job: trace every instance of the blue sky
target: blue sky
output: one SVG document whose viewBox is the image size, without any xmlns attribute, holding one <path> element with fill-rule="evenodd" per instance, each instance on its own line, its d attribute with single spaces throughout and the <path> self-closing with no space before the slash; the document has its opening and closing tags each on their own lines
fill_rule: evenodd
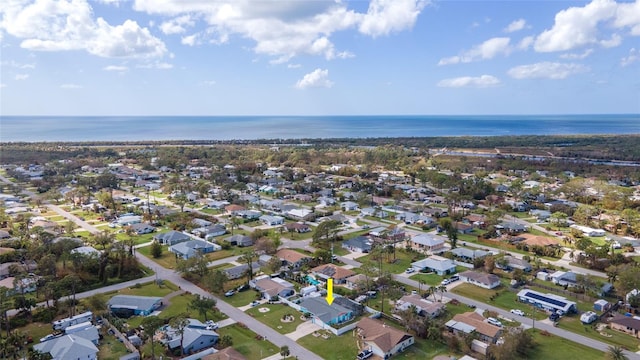
<svg viewBox="0 0 640 360">
<path fill-rule="evenodd" d="M 134 0 L 59 0 L 7 0 L 0 2 L 0 115 L 222 115 L 509 114 L 640 113 L 640 1 L 532 1 L 314 0 Z"/>
</svg>

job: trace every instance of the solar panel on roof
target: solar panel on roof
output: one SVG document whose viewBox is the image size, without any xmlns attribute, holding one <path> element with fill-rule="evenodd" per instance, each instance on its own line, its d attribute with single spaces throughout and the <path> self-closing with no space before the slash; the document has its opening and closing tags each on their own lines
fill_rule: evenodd
<svg viewBox="0 0 640 360">
<path fill-rule="evenodd" d="M 538 300 L 545 302 L 564 308 L 567 306 L 567 303 L 538 294 L 537 293 L 527 292 L 525 296 Z"/>
</svg>

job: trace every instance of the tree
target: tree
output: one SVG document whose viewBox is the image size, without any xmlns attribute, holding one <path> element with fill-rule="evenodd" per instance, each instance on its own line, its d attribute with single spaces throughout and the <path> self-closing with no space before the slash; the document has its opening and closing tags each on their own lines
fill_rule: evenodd
<svg viewBox="0 0 640 360">
<path fill-rule="evenodd" d="M 180 341 L 181 346 L 181 350 L 184 355 L 184 350 L 183 346 L 184 340 L 184 333 L 186 328 L 189 324 L 189 320 L 184 316 L 182 315 L 178 315 L 180 316 L 175 317 L 170 320 L 169 325 L 180 335 L 181 343 Z"/>
<path fill-rule="evenodd" d="M 218 343 L 218 348 L 222 349 L 233 345 L 233 340 L 231 336 L 232 335 L 225 334 L 220 337 Z"/>
<path fill-rule="evenodd" d="M 113 234 L 106 230 L 103 231 L 99 233 L 93 235 L 93 242 L 94 244 L 102 246 L 103 250 L 107 248 L 107 246 L 113 243 L 115 238 Z"/>
<path fill-rule="evenodd" d="M 605 355 L 605 359 L 608 360 L 628 360 L 629 358 L 625 355 L 624 350 L 622 347 L 618 346 L 610 346 L 607 351 Z"/>
<path fill-rule="evenodd" d="M 216 300 L 212 298 L 209 298 L 196 294 L 189 303 L 187 307 L 191 310 L 194 310 L 204 317 L 206 322 L 208 319 L 208 315 L 209 311 L 214 311 L 216 304 Z"/>
<path fill-rule="evenodd" d="M 562 212 L 557 211 L 553 213 L 552 213 L 550 217 L 550 222 L 555 224 L 558 226 L 565 226 L 568 215 Z"/>
<path fill-rule="evenodd" d="M 248 271 L 247 275 L 248 279 L 247 282 L 249 282 L 253 277 L 253 264 L 256 258 L 257 258 L 257 254 L 255 250 L 249 249 L 242 251 L 242 254 L 238 260 L 239 261 L 247 264 L 248 266 Z"/>
<path fill-rule="evenodd" d="M 223 271 L 219 270 L 215 270 L 211 275 L 205 279 L 206 284 L 208 289 L 214 293 L 218 294 L 222 294 L 224 291 L 224 285 L 228 280 L 227 276 Z"/>
<path fill-rule="evenodd" d="M 340 226 L 340 222 L 336 220 L 327 220 L 329 221 L 324 221 L 319 224 L 316 228 L 316 230 L 312 237 L 313 242 L 318 244 L 324 241 L 333 240 L 337 235 Z"/>
<path fill-rule="evenodd" d="M 484 267 L 486 272 L 490 274 L 492 274 L 495 268 L 495 260 L 493 256 L 489 255 L 484 258 Z"/>
<path fill-rule="evenodd" d="M 184 208 L 188 200 L 185 194 L 182 193 L 177 195 L 171 200 L 180 207 L 180 212 L 184 212 Z"/>
<path fill-rule="evenodd" d="M 640 288 L 640 268 L 632 265 L 633 264 L 624 264 L 618 266 L 618 274 L 617 281 L 614 283 L 615 287 L 619 292 L 619 296 L 624 296 L 632 290 Z"/>
<path fill-rule="evenodd" d="M 157 241 L 153 241 L 151 245 L 151 249 L 150 249 L 152 257 L 155 258 L 160 258 L 162 255 L 162 250 L 163 252 L 162 245 Z"/>
<path fill-rule="evenodd" d="M 107 309 L 107 304 L 103 297 L 97 294 L 90 297 L 86 300 L 88 304 L 89 308 L 95 315 L 104 313 Z"/>
<path fill-rule="evenodd" d="M 444 293 L 447 292 L 447 287 L 444 285 L 439 285 L 436 289 L 440 294 L 440 301 L 444 300 L 443 299 Z M 434 296 L 435 298 L 435 295 Z"/>
<path fill-rule="evenodd" d="M 155 359 L 154 338 L 155 333 L 163 324 L 164 326 L 164 321 L 155 315 L 150 315 L 152 316 L 147 316 L 142 319 L 141 325 L 144 329 L 145 333 L 149 338 L 151 342 L 152 359 Z"/>
<path fill-rule="evenodd" d="M 290 355 L 290 350 L 288 346 L 286 345 L 285 345 L 280 348 L 280 355 L 282 355 L 283 359 L 287 359 L 285 358 Z"/>
<path fill-rule="evenodd" d="M 491 345 L 489 349 L 489 353 L 492 358 L 496 360 L 510 360 L 516 358 L 527 358 L 529 353 L 536 345 L 532 336 L 531 333 L 520 328 L 515 328 L 503 334 L 504 342 L 499 345 Z"/>
</svg>

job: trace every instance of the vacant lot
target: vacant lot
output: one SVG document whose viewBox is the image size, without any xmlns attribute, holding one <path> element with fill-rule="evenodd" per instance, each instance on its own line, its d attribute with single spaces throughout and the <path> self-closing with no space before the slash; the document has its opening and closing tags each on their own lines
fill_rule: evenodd
<svg viewBox="0 0 640 360">
<path fill-rule="evenodd" d="M 315 353 L 325 360 L 351 360 L 355 358 L 359 349 L 357 348 L 356 339 L 349 333 L 341 335 L 343 336 L 338 337 L 331 333 L 327 332 L 321 332 L 324 334 L 330 334 L 326 339 L 321 336 L 308 335 L 298 340 L 301 345 Z"/>
<path fill-rule="evenodd" d="M 242 354 L 249 360 L 259 360 L 272 355 L 279 353 L 279 348 L 268 341 L 256 339 L 257 334 L 249 329 L 244 328 L 237 324 L 232 325 L 221 328 L 217 331 L 220 336 L 230 335 L 232 339 L 234 349 L 235 349 Z"/>
<path fill-rule="evenodd" d="M 299 325 L 304 321 L 300 320 L 301 313 L 290 307 L 282 304 L 274 304 L 270 305 L 259 305 L 248 310 L 245 312 L 273 329 L 283 334 L 286 334 L 295 331 L 298 325 Z M 282 318 L 289 314 L 293 316 L 293 322 L 282 322 Z M 268 308 L 269 312 L 259 312 L 263 308 Z"/>
</svg>

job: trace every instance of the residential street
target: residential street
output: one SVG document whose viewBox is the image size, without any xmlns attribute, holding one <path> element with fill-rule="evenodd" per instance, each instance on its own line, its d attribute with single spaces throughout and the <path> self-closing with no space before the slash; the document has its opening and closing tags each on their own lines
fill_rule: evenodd
<svg viewBox="0 0 640 360">
<path fill-rule="evenodd" d="M 263 336 L 269 341 L 279 347 L 286 345 L 291 350 L 291 354 L 301 359 L 322 359 L 319 356 L 303 347 L 288 337 L 279 333 L 243 312 L 186 280 L 173 270 L 167 269 L 159 265 L 152 260 L 136 252 L 136 256 L 141 263 L 155 271 L 157 275 L 109 286 L 89 291 L 76 295 L 77 298 L 87 297 L 97 293 L 102 293 L 128 287 L 137 283 L 152 281 L 156 278 L 171 281 L 183 290 L 203 296 L 216 299 L 218 308 L 235 321 L 243 323 L 253 331 Z M 555 335 L 577 342 L 601 351 L 607 351 L 608 347 L 605 343 L 564 330 L 542 322 L 538 321 L 535 326 Z M 522 317 L 512 314 L 508 311 L 458 295 L 451 293 L 446 293 L 445 297 L 458 300 L 463 303 L 475 305 L 476 307 L 497 312 L 502 317 L 519 321 L 524 325 L 530 327 L 534 326 L 532 319 Z M 92 233 L 100 232 L 97 228 L 69 213 L 57 206 L 50 204 L 46 204 L 50 209 L 72 221 L 82 228 Z M 316 251 L 310 246 L 311 240 L 292 240 L 283 238 L 283 246 L 304 249 L 310 251 Z M 418 282 L 399 275 L 393 275 L 397 281 L 416 288 L 420 286 Z M 209 266 L 227 263 L 237 260 L 238 256 L 231 258 L 226 258 L 211 262 Z M 357 268 L 361 263 L 345 257 L 338 257 L 341 261 Z M 631 359 L 640 359 L 640 355 L 626 351 L 626 355 Z M 468 243 L 468 246 L 485 248 L 489 247 Z M 0 176 L 0 180 L 7 183 L 11 183 L 7 178 Z M 581 268 L 575 270 L 585 273 L 592 273 Z M 595 276 L 607 276 L 601 273 L 593 272 Z M 32 192 L 22 191 L 26 194 L 33 196 Z M 520 258 L 522 254 L 510 253 Z"/>
</svg>

